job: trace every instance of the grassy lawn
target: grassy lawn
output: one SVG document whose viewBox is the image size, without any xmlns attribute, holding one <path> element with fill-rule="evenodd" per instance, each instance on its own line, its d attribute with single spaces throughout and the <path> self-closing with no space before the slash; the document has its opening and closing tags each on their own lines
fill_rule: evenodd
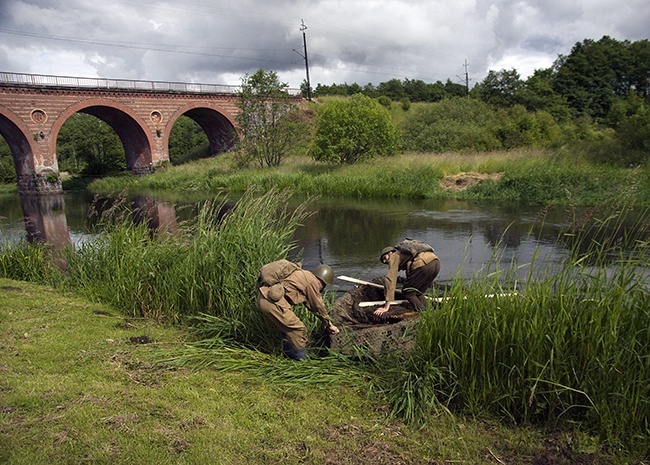
<svg viewBox="0 0 650 465">
<path fill-rule="evenodd" d="M 624 459 L 601 454 L 596 440 L 577 432 L 546 432 L 523 426 L 511 428 L 492 422 L 440 416 L 417 428 L 387 418 L 386 405 L 346 386 L 345 381 L 316 390 L 292 389 L 249 371 L 218 372 L 210 369 L 179 368 L 162 362 L 190 340 L 184 329 L 156 325 L 149 320 L 126 318 L 110 307 L 62 294 L 48 287 L 0 278 L 0 463 L 15 464 L 139 463 L 244 464 L 256 463 L 377 464 L 516 463 L 520 464 L 625 463 Z M 295 363 L 277 358 L 278 365 Z"/>
</svg>

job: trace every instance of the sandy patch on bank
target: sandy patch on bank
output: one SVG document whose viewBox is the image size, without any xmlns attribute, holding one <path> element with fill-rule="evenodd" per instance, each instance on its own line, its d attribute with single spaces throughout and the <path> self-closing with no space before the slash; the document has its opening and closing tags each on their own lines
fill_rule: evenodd
<svg viewBox="0 0 650 465">
<path fill-rule="evenodd" d="M 502 177 L 502 173 L 491 174 L 471 172 L 467 172 L 465 173 L 460 173 L 453 175 L 445 176 L 441 181 L 441 187 L 446 190 L 459 191 L 464 190 L 487 179 L 496 181 Z"/>
</svg>

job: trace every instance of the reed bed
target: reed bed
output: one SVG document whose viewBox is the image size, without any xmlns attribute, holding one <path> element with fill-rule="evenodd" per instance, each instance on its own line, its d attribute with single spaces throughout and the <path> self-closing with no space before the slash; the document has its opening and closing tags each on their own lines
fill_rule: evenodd
<svg viewBox="0 0 650 465">
<path fill-rule="evenodd" d="M 647 456 L 650 452 L 650 266 L 650 213 L 646 210 L 631 230 L 619 231 L 620 218 L 613 216 L 595 222 L 588 234 L 568 232 L 573 248 L 559 268 L 541 262 L 530 264 L 525 289 L 516 295 L 487 298 L 491 294 L 508 292 L 508 286 L 523 268 L 513 262 L 512 267 L 479 274 L 471 282 L 453 285 L 448 303 L 424 313 L 419 328 L 416 350 L 408 358 L 386 389 L 386 394 L 401 416 L 415 420 L 433 410 L 447 409 L 479 416 L 485 413 L 502 417 L 515 424 L 528 423 L 544 424 L 552 427 L 574 423 L 598 436 L 613 448 L 629 448 Z M 617 231 L 620 239 L 603 246 L 604 239 Z"/>
<path fill-rule="evenodd" d="M 51 283 L 59 287 L 111 305 L 131 317 L 147 318 L 169 323 L 191 323 L 193 318 L 210 318 L 209 325 L 203 320 L 204 333 L 254 346 L 268 344 L 273 348 L 266 323 L 255 307 L 255 281 L 262 265 L 287 255 L 292 246 L 291 237 L 296 228 L 306 217 L 305 203 L 291 210 L 286 206 L 291 194 L 287 191 L 272 190 L 264 194 L 249 189 L 234 206 L 216 200 L 204 202 L 200 208 L 196 220 L 183 225 L 177 235 L 152 233 L 146 224 L 134 224 L 129 206 L 124 201 L 103 214 L 102 231 L 96 239 L 82 244 L 75 250 L 68 250 L 66 271 L 62 273 L 51 265 L 44 247 L 25 244 L 10 247 L 0 254 L 0 271 L 4 277 Z"/>
</svg>

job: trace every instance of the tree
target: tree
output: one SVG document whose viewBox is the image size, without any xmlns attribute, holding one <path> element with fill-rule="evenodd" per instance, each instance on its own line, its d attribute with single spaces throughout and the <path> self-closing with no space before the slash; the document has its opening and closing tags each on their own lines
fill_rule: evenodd
<svg viewBox="0 0 650 465">
<path fill-rule="evenodd" d="M 472 93 L 485 102 L 492 105 L 500 107 L 510 107 L 521 103 L 522 97 L 521 93 L 524 87 L 524 83 L 521 79 L 519 74 L 515 69 L 507 70 L 504 69 L 497 72 L 490 70 L 486 78 L 472 89 Z"/>
<path fill-rule="evenodd" d="M 169 137 L 169 157 L 172 165 L 179 165 L 195 159 L 206 157 L 210 155 L 209 142 L 205 132 L 198 123 L 186 116 L 181 115 L 174 124 Z"/>
<path fill-rule="evenodd" d="M 538 111 L 542 110 L 548 112 L 558 121 L 568 121 L 572 115 L 565 98 L 553 90 L 553 72 L 551 68 L 538 70 L 526 80 L 524 88 L 521 93 L 522 104 L 530 111 Z"/>
<path fill-rule="evenodd" d="M 599 119 L 606 117 L 612 104 L 619 98 L 625 98 L 630 90 L 647 99 L 650 82 L 650 45 L 647 40 L 631 43 L 627 41 L 618 41 L 607 36 L 597 41 L 587 39 L 574 45 L 569 56 L 559 56 L 554 66 L 553 86 L 556 92 L 565 97 L 577 116 L 587 116 Z"/>
<path fill-rule="evenodd" d="M 82 113 L 75 113 L 62 126 L 57 139 L 57 152 L 60 170 L 91 175 L 103 175 L 126 170 L 126 159 L 123 145 L 116 133 L 107 123 L 96 117 Z"/>
<path fill-rule="evenodd" d="M 398 101 L 402 98 L 406 96 L 402 82 L 397 79 L 392 79 L 388 81 L 380 84 L 377 88 L 377 90 L 381 96 L 387 97 L 394 101 Z"/>
<path fill-rule="evenodd" d="M 237 119 L 241 136 L 239 148 L 247 155 L 246 159 L 254 159 L 262 166 L 279 166 L 283 157 L 301 132 L 301 119 L 288 116 L 298 110 L 287 90 L 288 85 L 281 82 L 275 72 L 269 72 L 259 69 L 255 74 L 243 76 L 238 102 L 239 112 Z"/>
<path fill-rule="evenodd" d="M 362 94 L 356 94 L 347 99 L 334 100 L 325 104 L 317 119 L 315 140 L 311 150 L 314 160 L 343 163 L 352 163 L 364 159 L 379 156 L 389 156 L 397 154 L 399 149 L 399 140 L 398 133 L 390 118 L 388 111 L 375 100 Z"/>
</svg>

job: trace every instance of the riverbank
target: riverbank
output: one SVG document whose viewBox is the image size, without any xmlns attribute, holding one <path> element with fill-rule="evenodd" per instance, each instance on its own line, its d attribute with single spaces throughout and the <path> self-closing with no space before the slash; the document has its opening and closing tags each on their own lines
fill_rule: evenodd
<svg viewBox="0 0 650 465">
<path fill-rule="evenodd" d="M 499 256 L 469 283 L 457 278 L 451 288 L 456 303 L 425 312 L 419 331 L 417 349 L 405 358 L 355 359 L 325 358 L 315 365 L 290 365 L 266 354 L 278 354 L 278 345 L 254 307 L 254 282 L 261 264 L 285 255 L 295 227 L 302 222 L 301 215 L 284 217 L 288 198 L 273 190 L 263 196 L 245 195 L 222 222 L 220 205 L 205 204 L 195 223 L 184 224 L 180 235 L 153 237 L 144 224 L 134 225 L 128 202 L 111 211 L 105 234 L 68 255 L 66 274 L 53 269 L 45 248 L 25 246 L 8 248 L 0 257 L 0 270 L 5 277 L 48 284 L 111 306 L 127 318 L 182 323 L 199 320 L 200 342 L 175 360 L 178 367 L 213 368 L 216 376 L 238 372 L 261 378 L 280 388 L 309 392 L 325 381 L 328 389 L 362 392 L 381 403 L 378 408 L 403 421 L 428 424 L 451 410 L 457 419 L 468 414 L 518 425 L 537 424 L 574 436 L 576 427 L 599 436 L 595 451 L 629 451 L 637 457 L 647 457 L 648 359 L 641 355 L 648 353 L 647 214 L 638 216 L 636 226 L 622 230 L 621 215 L 601 216 L 561 237 L 572 251 L 558 272 L 539 274 L 534 269 L 549 266 L 537 257 L 523 268 L 512 261 L 510 268 L 497 267 Z M 525 273 L 525 298 L 498 302 L 483 296 L 518 282 L 519 272 Z M 319 327 L 315 317 L 304 315 L 311 334 Z M 619 205 L 618 212 L 629 211 L 630 205 Z M 315 345 L 313 354 L 322 355 Z"/>
<path fill-rule="evenodd" d="M 344 379 L 322 384 L 288 386 L 308 368 L 312 374 L 332 370 L 332 362 L 314 360 L 299 364 L 250 350 L 232 349 L 230 357 L 252 362 L 238 370 L 190 369 L 163 363 L 192 338 L 185 330 L 157 325 L 150 320 L 126 317 L 111 307 L 64 295 L 49 287 L 0 278 L 0 370 L 2 374 L 0 402 L 0 461 L 7 464 L 92 463 L 130 464 L 137 458 L 138 463 L 287 463 L 375 464 L 388 463 L 451 463 L 588 464 L 629 463 L 624 458 L 599 452 L 598 440 L 576 431 L 552 432 L 525 426 L 511 428 L 495 423 L 441 415 L 416 428 L 386 417 L 387 411 L 380 398 L 371 399 Z M 273 375 L 255 368 L 267 367 Z"/>
<path fill-rule="evenodd" d="M 238 168 L 232 154 L 225 154 L 175 167 L 166 167 L 149 176 L 137 178 L 131 175 L 100 179 L 88 185 L 91 191 L 105 194 L 125 191 L 168 190 L 182 192 L 244 192 L 251 184 L 263 189 L 288 188 L 299 194 L 333 197 L 376 198 L 448 198 L 543 204 L 600 205 L 623 196 L 639 205 L 650 205 L 650 167 L 638 168 L 616 168 L 592 163 L 580 157 L 559 151 L 522 150 L 518 151 L 472 154 L 449 153 L 445 154 L 408 154 L 351 165 L 331 165 L 318 163 L 306 157 L 296 157 L 284 160 L 281 166 L 272 168 Z"/>
</svg>

